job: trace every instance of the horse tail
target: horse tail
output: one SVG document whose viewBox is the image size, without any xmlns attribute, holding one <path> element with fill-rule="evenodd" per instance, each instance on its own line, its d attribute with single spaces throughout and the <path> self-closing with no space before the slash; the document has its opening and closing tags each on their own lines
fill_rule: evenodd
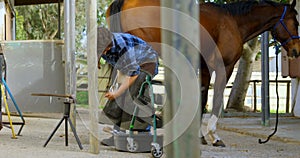
<svg viewBox="0 0 300 158">
<path fill-rule="evenodd" d="M 106 17 L 109 18 L 108 24 L 111 31 L 114 32 L 122 32 L 122 29 L 120 15 L 121 10 L 124 3 L 124 0 L 115 0 L 109 7 L 107 11 Z"/>
</svg>

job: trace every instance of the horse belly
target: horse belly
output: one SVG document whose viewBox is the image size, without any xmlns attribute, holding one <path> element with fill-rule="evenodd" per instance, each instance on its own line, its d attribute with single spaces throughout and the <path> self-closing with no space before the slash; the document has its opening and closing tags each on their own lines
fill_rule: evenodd
<svg viewBox="0 0 300 158">
<path fill-rule="evenodd" d="M 129 32 L 133 30 L 139 29 L 152 28 L 161 28 L 160 19 L 160 8 L 158 7 L 149 6 L 145 7 L 140 7 L 127 9 L 123 11 L 122 10 L 121 18 L 122 28 L 124 32 Z M 149 32 L 143 32 L 143 34 L 149 34 Z M 150 35 L 151 34 L 151 30 L 146 30 L 149 31 L 150 31 Z M 157 39 L 155 38 L 151 37 L 154 39 Z M 160 38 L 159 36 L 159 40 L 160 42 Z M 148 39 L 150 37 L 149 35 Z"/>
<path fill-rule="evenodd" d="M 130 0 L 130 2 L 126 3 L 124 3 L 124 5 L 122 9 L 121 18 L 122 28 L 124 32 L 127 32 L 136 36 L 148 42 L 152 45 L 154 49 L 160 53 L 160 45 L 159 47 L 157 43 L 161 43 L 161 32 L 160 27 L 161 29 L 160 16 L 160 1 L 158 0 L 145 1 L 135 0 Z"/>
</svg>

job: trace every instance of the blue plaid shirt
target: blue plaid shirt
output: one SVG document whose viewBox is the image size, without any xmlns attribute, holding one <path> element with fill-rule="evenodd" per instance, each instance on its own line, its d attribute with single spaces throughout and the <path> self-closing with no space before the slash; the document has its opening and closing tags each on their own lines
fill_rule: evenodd
<svg viewBox="0 0 300 158">
<path fill-rule="evenodd" d="M 127 33 L 113 33 L 114 38 L 113 39 L 112 43 L 112 47 L 106 54 L 101 56 L 104 59 L 115 68 L 122 72 L 122 73 L 126 75 L 131 76 L 139 75 L 140 71 L 140 66 L 146 63 L 156 63 L 155 74 L 154 73 L 155 76 L 158 72 L 158 55 L 156 51 L 152 49 L 152 47 L 144 41 L 137 37 Z"/>
</svg>

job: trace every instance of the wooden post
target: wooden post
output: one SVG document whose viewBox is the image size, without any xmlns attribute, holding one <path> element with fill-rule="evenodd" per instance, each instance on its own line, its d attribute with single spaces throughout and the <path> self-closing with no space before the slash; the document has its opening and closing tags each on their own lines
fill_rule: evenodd
<svg viewBox="0 0 300 158">
<path fill-rule="evenodd" d="M 97 99 L 98 93 L 97 81 L 98 81 L 97 59 L 96 51 L 97 49 L 97 4 L 96 0 L 88 0 L 87 3 L 87 50 L 88 56 L 87 54 L 88 72 L 88 93 L 89 99 L 90 121 L 90 152 L 96 154 L 100 153 L 99 152 L 99 142 L 98 138 L 99 133 L 98 122 L 98 107 L 99 103 Z"/>
<path fill-rule="evenodd" d="M 161 17 L 162 27 L 164 30 L 162 33 L 162 56 L 165 67 L 165 75 L 167 95 L 167 100 L 164 106 L 164 127 L 165 131 L 164 140 L 164 147 L 167 157 L 174 158 L 191 158 L 200 157 L 200 141 L 198 134 L 200 123 L 200 99 L 201 97 L 198 76 L 200 44 L 199 39 L 200 35 L 199 10 L 199 5 L 193 0 L 177 0 L 173 1 L 161 1 Z"/>
</svg>

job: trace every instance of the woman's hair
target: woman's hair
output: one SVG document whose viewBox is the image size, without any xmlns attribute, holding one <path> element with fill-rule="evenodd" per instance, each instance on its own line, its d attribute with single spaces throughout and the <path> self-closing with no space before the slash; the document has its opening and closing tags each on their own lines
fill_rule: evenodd
<svg viewBox="0 0 300 158">
<path fill-rule="evenodd" d="M 112 32 L 107 29 L 107 28 L 102 27 L 98 27 L 97 30 L 97 50 L 98 60 L 99 58 L 102 54 L 106 47 L 110 45 L 112 42 L 113 36 Z"/>
</svg>

